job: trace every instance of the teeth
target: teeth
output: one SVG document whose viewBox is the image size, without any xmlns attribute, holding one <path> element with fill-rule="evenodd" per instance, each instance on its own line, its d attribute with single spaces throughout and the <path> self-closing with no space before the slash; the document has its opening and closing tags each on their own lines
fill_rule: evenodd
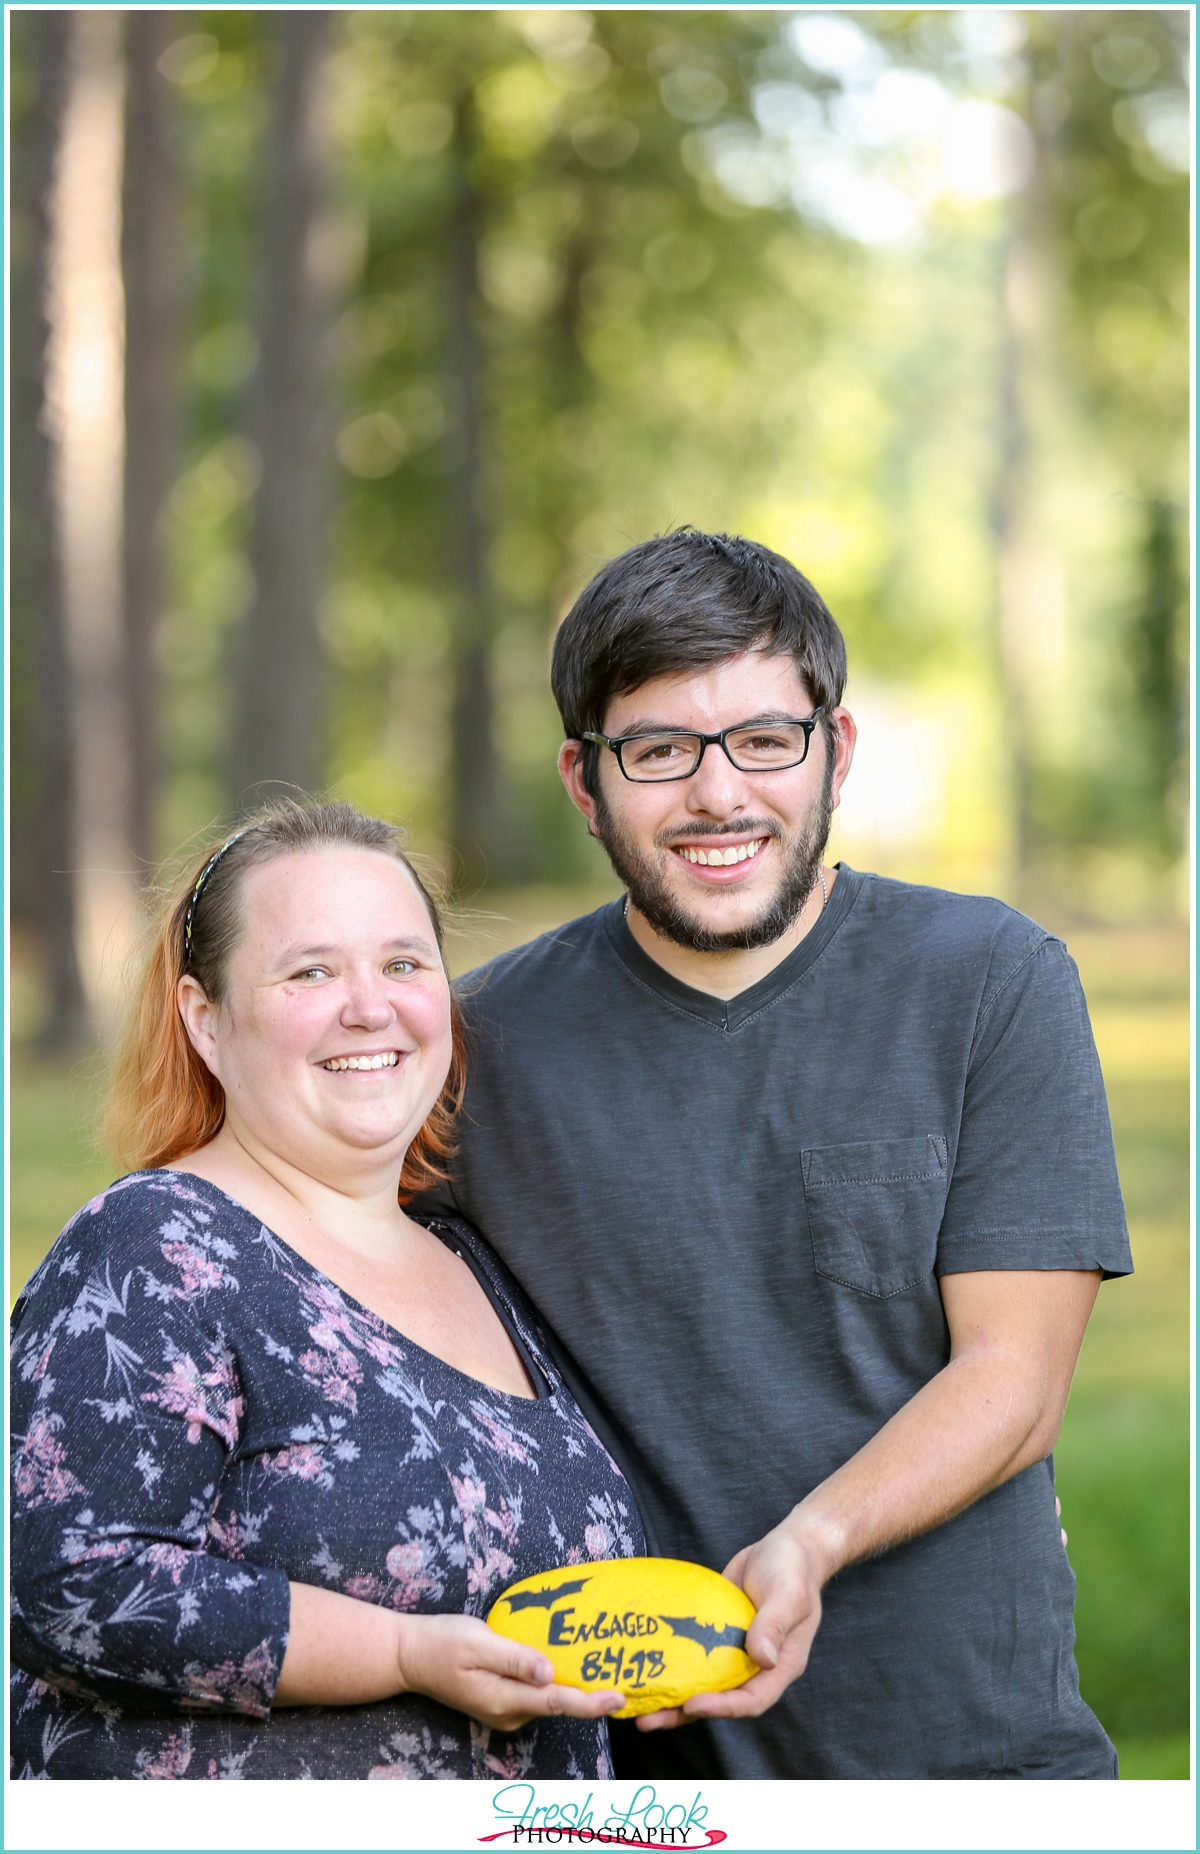
<svg viewBox="0 0 1200 1854">
<path fill-rule="evenodd" d="M 746 845 L 727 848 L 723 851 L 715 848 L 708 851 L 701 849 L 684 848 L 681 853 L 686 860 L 702 866 L 730 866 L 752 858 L 762 846 L 764 839 L 758 839 Z"/>
<path fill-rule="evenodd" d="M 384 1054 L 371 1056 L 330 1059 L 321 1065 L 330 1071 L 339 1072 L 347 1070 L 370 1071 L 395 1066 L 398 1060 L 397 1052 L 392 1051 Z"/>
</svg>

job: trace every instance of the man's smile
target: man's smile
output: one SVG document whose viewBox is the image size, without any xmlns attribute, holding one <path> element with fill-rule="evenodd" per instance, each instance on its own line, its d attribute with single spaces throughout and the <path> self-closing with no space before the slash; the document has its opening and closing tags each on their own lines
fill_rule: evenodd
<svg viewBox="0 0 1200 1854">
<path fill-rule="evenodd" d="M 674 852 L 693 865 L 709 867 L 727 867 L 746 862 L 754 858 L 768 839 L 764 836 L 759 836 L 738 844 L 721 844 L 700 845 L 693 843 L 686 843 L 674 846 Z"/>
</svg>

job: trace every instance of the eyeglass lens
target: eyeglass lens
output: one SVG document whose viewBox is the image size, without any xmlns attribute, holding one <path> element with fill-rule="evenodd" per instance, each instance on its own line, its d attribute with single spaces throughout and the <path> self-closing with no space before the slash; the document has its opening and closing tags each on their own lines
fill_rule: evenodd
<svg viewBox="0 0 1200 1854">
<path fill-rule="evenodd" d="M 801 763 L 806 756 L 811 724 L 787 723 L 764 727 L 750 727 L 734 730 L 725 737 L 725 750 L 733 765 L 743 771 L 765 771 L 781 769 Z M 622 743 L 623 770 L 630 779 L 648 781 L 688 777 L 699 766 L 703 745 L 700 735 L 665 733 L 635 737 Z"/>
</svg>

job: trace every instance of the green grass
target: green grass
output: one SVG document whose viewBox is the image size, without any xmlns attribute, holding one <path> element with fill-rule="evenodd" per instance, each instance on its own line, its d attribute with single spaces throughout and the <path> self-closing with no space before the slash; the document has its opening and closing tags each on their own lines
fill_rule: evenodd
<svg viewBox="0 0 1200 1854">
<path fill-rule="evenodd" d="M 1103 1286 L 1088 1333 L 1055 1459 L 1071 1560 L 1077 1576 L 1077 1650 L 1082 1691 L 1117 1744 L 1125 1779 L 1187 1778 L 1189 1771 L 1189 1437 L 1188 1094 L 1177 1073 L 1130 1078 L 1119 1053 L 1107 1054 L 1100 1038 L 1138 1274 Z M 12 1202 L 11 1289 L 14 1295 L 72 1211 L 111 1179 L 112 1168 L 91 1143 L 99 1090 L 98 1065 L 92 1058 L 71 1064 L 19 1054 L 12 1071 L 10 1191 Z M 1127 1005 L 1140 995 L 1160 1014 L 1164 992 L 1178 1000 L 1187 977 L 1175 943 L 1138 964 L 1127 932 L 1119 948 L 1100 937 L 1076 952 L 1090 996 L 1101 1005 L 1117 993 Z M 478 917 L 468 925 L 455 963 L 459 969 L 578 910 L 558 896 L 538 893 L 510 924 Z"/>
<path fill-rule="evenodd" d="M 1189 1675 L 1188 1490 L 1187 1471 L 1189 1414 L 1187 1397 L 1130 1393 L 1108 1398 L 1088 1396 L 1073 1400 L 1056 1456 L 1057 1481 L 1069 1537 L 1069 1555 L 1077 1580 L 1077 1653 L 1082 1691 L 1118 1745 L 1153 1737 L 1159 1743 L 1187 1728 Z"/>
<path fill-rule="evenodd" d="M 112 1162 L 94 1149 L 93 1130 L 100 1094 L 99 1062 L 93 1055 L 70 1063 L 61 1059 L 32 1057 L 18 1052 L 10 1069 L 11 1142 L 9 1176 L 11 1228 L 10 1302 L 71 1214 L 114 1177 Z"/>
<path fill-rule="evenodd" d="M 1142 1780 L 1187 1779 L 1189 1775 L 1190 1748 L 1188 1731 L 1184 1730 L 1152 1738 L 1123 1740 L 1119 1747 L 1120 1775 L 1123 1780 Z"/>
</svg>

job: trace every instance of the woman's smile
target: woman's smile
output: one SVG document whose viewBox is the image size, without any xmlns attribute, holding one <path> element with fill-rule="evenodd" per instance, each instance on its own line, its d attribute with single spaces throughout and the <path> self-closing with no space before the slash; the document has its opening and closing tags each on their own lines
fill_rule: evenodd
<svg viewBox="0 0 1200 1854">
<path fill-rule="evenodd" d="M 354 1054 L 321 1059 L 317 1065 L 327 1071 L 340 1073 L 351 1072 L 359 1073 L 384 1071 L 395 1068 L 407 1052 L 394 1049 L 372 1052 L 364 1051 Z"/>
</svg>

